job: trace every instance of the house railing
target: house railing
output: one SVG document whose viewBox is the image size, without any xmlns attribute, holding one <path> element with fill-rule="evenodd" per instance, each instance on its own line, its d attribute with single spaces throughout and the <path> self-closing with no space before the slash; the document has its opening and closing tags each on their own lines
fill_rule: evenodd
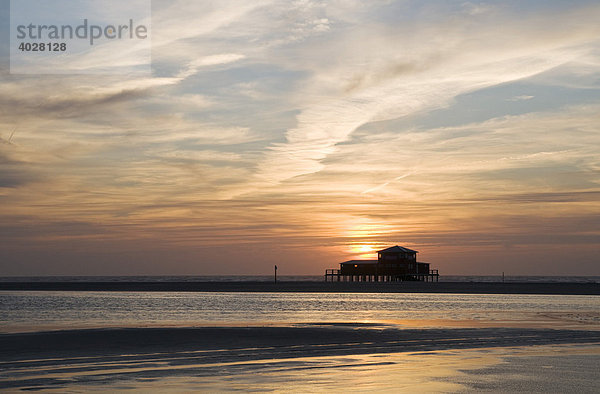
<svg viewBox="0 0 600 394">
<path fill-rule="evenodd" d="M 386 282 L 415 281 L 439 282 L 439 269 L 432 269 L 425 272 L 429 273 L 406 273 L 402 274 L 374 273 L 363 273 L 359 272 L 349 273 L 344 272 L 343 274 L 341 269 L 325 269 L 325 281 L 350 282 Z"/>
</svg>

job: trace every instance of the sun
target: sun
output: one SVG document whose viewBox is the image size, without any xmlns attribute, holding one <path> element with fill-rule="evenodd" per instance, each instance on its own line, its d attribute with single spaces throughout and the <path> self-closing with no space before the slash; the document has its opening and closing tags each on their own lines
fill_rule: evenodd
<svg viewBox="0 0 600 394">
<path fill-rule="evenodd" d="M 362 243 L 360 244 L 352 244 L 349 246 L 349 250 L 352 254 L 357 255 L 361 258 L 368 258 L 373 257 L 373 255 L 376 251 L 377 250 L 375 245 L 371 244 L 366 244 Z"/>
<path fill-rule="evenodd" d="M 351 248 L 354 253 L 368 253 L 373 251 L 373 249 L 371 245 L 353 245 Z"/>
</svg>

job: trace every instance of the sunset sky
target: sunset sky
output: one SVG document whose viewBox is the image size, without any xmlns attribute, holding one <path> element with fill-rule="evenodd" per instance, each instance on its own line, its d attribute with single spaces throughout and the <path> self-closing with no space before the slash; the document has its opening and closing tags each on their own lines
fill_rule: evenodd
<svg viewBox="0 0 600 394">
<path fill-rule="evenodd" d="M 152 76 L 86 75 L 84 69 L 70 75 L 10 75 L 5 64 L 0 81 L 0 275 L 157 275 L 270 274 L 277 263 L 281 275 L 321 273 L 347 259 L 372 257 L 375 250 L 396 244 L 420 251 L 418 260 L 428 262 L 443 275 L 600 275 L 600 4 L 596 1 L 410 1 L 225 0 L 219 1 L 152 1 Z M 90 52 L 87 64 L 108 61 L 105 51 Z"/>
</svg>

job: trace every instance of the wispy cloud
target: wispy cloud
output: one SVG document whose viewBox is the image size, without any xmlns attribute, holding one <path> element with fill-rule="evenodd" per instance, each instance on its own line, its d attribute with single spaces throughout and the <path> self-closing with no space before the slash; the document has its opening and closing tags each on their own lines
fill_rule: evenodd
<svg viewBox="0 0 600 394">
<path fill-rule="evenodd" d="M 194 59 L 190 62 L 185 70 L 183 70 L 177 74 L 177 78 L 184 79 L 188 77 L 197 73 L 199 69 L 203 67 L 228 64 L 242 59 L 246 56 L 240 54 L 230 53 L 226 53 L 224 54 L 219 54 L 202 57 Z"/>
<path fill-rule="evenodd" d="M 534 96 L 528 95 L 518 95 L 520 96 L 515 96 L 508 99 L 506 100 L 509 101 L 520 101 L 529 100 L 534 98 Z"/>
<path fill-rule="evenodd" d="M 368 189 L 361 192 L 361 194 L 366 194 L 370 193 L 375 192 L 389 185 L 389 184 L 407 177 L 413 175 L 412 173 L 408 173 L 394 178 L 393 180 L 389 181 L 386 182 L 382 184 Z"/>
<path fill-rule="evenodd" d="M 322 81 L 338 81 L 338 90 L 331 93 L 332 87 L 326 84 L 317 103 L 308 105 L 297 118 L 297 126 L 286 133 L 286 142 L 274 144 L 260 168 L 260 177 L 276 182 L 323 169 L 321 161 L 336 150 L 336 145 L 347 140 L 356 129 L 369 122 L 388 120 L 447 105 L 455 96 L 475 90 L 534 76 L 590 54 L 591 45 L 599 31 L 591 26 L 591 19 L 600 12 L 597 8 L 577 10 L 562 16 L 564 25 L 569 27 L 559 38 L 555 29 L 549 29 L 545 19 L 536 17 L 529 19 L 510 21 L 511 29 L 499 32 L 497 27 L 465 18 L 463 27 L 458 28 L 459 22 L 455 20 L 451 23 L 442 17 L 429 26 L 419 26 L 415 35 L 403 28 L 391 29 L 383 34 L 376 29 L 363 32 L 363 40 L 370 44 L 359 52 L 345 49 L 352 48 L 355 36 L 346 37 L 349 43 L 340 45 L 339 37 L 326 49 L 344 62 L 336 65 L 323 64 L 324 69 L 315 69 L 315 87 Z M 578 25 L 580 18 L 585 18 L 589 23 Z M 519 39 L 527 35 L 527 40 Z"/>
</svg>

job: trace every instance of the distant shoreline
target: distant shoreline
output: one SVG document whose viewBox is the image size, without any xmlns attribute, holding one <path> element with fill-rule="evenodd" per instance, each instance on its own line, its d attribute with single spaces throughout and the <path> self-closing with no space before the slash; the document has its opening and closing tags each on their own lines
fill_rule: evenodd
<svg viewBox="0 0 600 394">
<path fill-rule="evenodd" d="M 0 291 L 106 291 L 129 292 L 312 292 L 325 293 L 332 292 L 355 293 L 439 293 L 472 294 L 546 294 L 569 295 L 600 295 L 600 283 L 573 283 L 569 282 L 531 283 L 467 282 L 355 282 L 339 282 L 285 281 L 275 283 L 260 281 L 203 282 L 136 282 L 132 281 L 114 282 L 91 281 L 87 282 L 67 282 L 63 281 L 31 282 L 0 282 Z"/>
</svg>

